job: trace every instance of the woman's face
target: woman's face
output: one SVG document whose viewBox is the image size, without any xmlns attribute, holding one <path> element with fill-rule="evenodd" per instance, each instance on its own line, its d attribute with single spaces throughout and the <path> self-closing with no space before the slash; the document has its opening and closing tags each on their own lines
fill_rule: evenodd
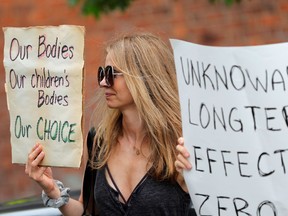
<svg viewBox="0 0 288 216">
<path fill-rule="evenodd" d="M 100 87 L 105 88 L 105 96 L 107 104 L 109 108 L 114 108 L 119 109 L 122 111 L 127 108 L 133 106 L 135 106 L 134 101 L 130 92 L 127 86 L 123 75 L 116 75 L 114 79 L 114 83 L 113 86 L 109 87 L 105 81 L 105 79 L 103 79 L 100 83 Z M 108 53 L 106 57 L 105 66 L 105 67 L 109 65 L 112 66 L 117 70 L 117 68 L 113 65 L 112 61 L 112 57 L 110 53 Z"/>
</svg>

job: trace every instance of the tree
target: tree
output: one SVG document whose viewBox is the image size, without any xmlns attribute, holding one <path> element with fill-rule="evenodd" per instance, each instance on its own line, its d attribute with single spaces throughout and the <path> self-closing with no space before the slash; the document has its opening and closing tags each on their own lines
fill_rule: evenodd
<svg viewBox="0 0 288 216">
<path fill-rule="evenodd" d="M 208 0 L 212 3 L 224 1 L 225 4 L 227 5 L 231 5 L 236 2 L 237 3 L 238 3 L 242 0 Z"/>
<path fill-rule="evenodd" d="M 69 5 L 74 6 L 79 5 L 77 4 L 82 4 L 82 13 L 85 15 L 94 15 L 98 20 L 102 14 L 106 14 L 118 9 L 119 9 L 123 11 L 128 8 L 128 7 L 133 0 L 68 0 Z M 236 2 L 238 3 L 242 0 L 207 0 L 213 3 L 219 2 L 223 2 L 227 5 L 231 5 Z"/>
<path fill-rule="evenodd" d="M 100 15 L 104 13 L 105 14 L 106 14 L 117 9 L 119 9 L 123 11 L 127 8 L 133 0 L 81 0 L 83 1 L 77 0 L 68 0 L 68 1 L 71 6 L 75 6 L 78 4 L 82 4 L 82 13 L 85 15 L 93 15 L 97 18 L 100 18 Z"/>
</svg>

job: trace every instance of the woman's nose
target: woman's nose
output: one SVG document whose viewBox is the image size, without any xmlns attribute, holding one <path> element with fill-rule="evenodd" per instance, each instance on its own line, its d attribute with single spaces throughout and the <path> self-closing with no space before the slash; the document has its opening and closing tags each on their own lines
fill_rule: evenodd
<svg viewBox="0 0 288 216">
<path fill-rule="evenodd" d="M 100 87 L 109 87 L 108 83 L 106 81 L 105 76 L 100 82 Z"/>
</svg>

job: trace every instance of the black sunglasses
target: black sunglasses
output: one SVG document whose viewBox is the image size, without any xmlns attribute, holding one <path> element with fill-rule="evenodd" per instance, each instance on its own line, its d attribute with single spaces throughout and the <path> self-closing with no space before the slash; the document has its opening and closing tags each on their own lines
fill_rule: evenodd
<svg viewBox="0 0 288 216">
<path fill-rule="evenodd" d="M 100 66 L 98 70 L 98 84 L 100 87 L 100 82 L 105 78 L 106 85 L 109 87 L 112 87 L 114 83 L 114 78 L 118 75 L 123 75 L 123 73 L 118 72 L 113 68 L 114 67 L 109 65 L 104 68 L 105 67 Z"/>
</svg>

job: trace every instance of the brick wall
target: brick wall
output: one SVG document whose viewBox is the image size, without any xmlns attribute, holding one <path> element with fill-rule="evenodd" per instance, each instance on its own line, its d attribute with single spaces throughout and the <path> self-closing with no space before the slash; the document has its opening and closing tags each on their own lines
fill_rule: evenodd
<svg viewBox="0 0 288 216">
<path fill-rule="evenodd" d="M 119 11 L 103 16 L 99 20 L 81 15 L 79 7 L 70 8 L 66 0 L 51 1 L 47 0 L 1 0 L 0 9 L 0 26 L 15 26 L 56 25 L 65 24 L 84 25 L 86 29 L 85 59 L 86 75 L 85 79 L 86 91 L 86 106 L 92 98 L 96 87 L 96 69 L 98 65 L 103 64 L 103 56 L 101 50 L 103 42 L 120 31 L 127 31 L 138 29 L 150 31 L 161 35 L 163 39 L 176 38 L 208 45 L 252 45 L 283 42 L 287 41 L 288 31 L 288 0 L 242 0 L 242 3 L 228 7 L 221 3 L 210 4 L 208 0 L 135 0 L 129 8 L 123 13 Z M 27 196 L 40 192 L 39 187 L 24 174 L 24 166 L 11 165 L 11 153 L 9 127 L 9 114 L 7 110 L 4 88 L 4 68 L 1 60 L 0 65 L 0 144 L 0 202 L 9 199 Z M 62 169 L 58 168 L 54 170 L 54 176 L 73 188 L 79 188 L 81 184 L 81 169 Z M 3 59 L 3 34 L 0 35 L 0 59 Z M 85 119 L 85 135 L 88 128 L 89 108 L 87 108 Z"/>
</svg>

